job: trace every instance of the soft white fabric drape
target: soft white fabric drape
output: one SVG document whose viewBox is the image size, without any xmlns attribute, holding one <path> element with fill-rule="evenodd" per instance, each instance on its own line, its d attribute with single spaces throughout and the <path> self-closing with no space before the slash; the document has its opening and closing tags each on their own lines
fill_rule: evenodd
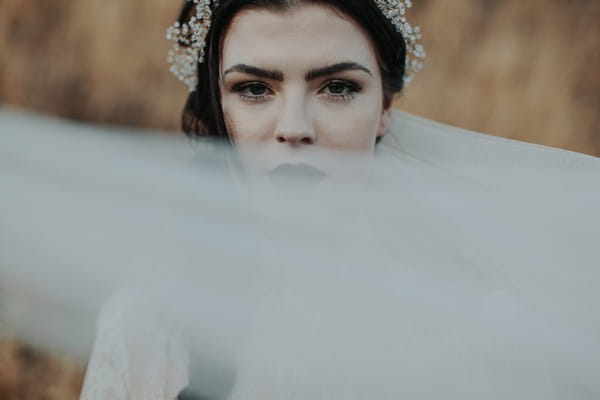
<svg viewBox="0 0 600 400">
<path fill-rule="evenodd" d="M 575 153 L 473 133 L 397 112 L 394 127 L 379 145 L 371 179 L 360 184 L 334 183 L 313 195 L 268 194 L 230 182 L 220 161 L 224 155 L 211 145 L 74 124 L 4 110 L 0 114 L 0 320 L 3 328 L 29 341 L 86 358 L 91 351 L 82 399 L 173 399 L 189 382 L 196 393 L 235 399 L 442 398 L 451 399 L 595 399 L 600 397 L 600 318 L 597 312 L 599 283 L 600 159 Z M 103 302 L 96 327 L 92 325 Z"/>
</svg>

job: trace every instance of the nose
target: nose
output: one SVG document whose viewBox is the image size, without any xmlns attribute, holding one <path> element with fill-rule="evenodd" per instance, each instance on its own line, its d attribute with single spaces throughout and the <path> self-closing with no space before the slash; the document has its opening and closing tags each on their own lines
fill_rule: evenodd
<svg viewBox="0 0 600 400">
<path fill-rule="evenodd" d="M 277 134 L 276 138 L 277 142 L 282 143 L 286 143 L 292 145 L 309 145 L 314 144 L 314 139 L 311 135 L 300 132 L 284 132 Z"/>
<path fill-rule="evenodd" d="M 283 106 L 277 122 L 275 134 L 275 140 L 279 143 L 286 144 L 292 146 L 311 145 L 316 143 L 316 134 L 314 126 L 305 103 L 303 96 L 289 96 L 286 100 Z"/>
</svg>

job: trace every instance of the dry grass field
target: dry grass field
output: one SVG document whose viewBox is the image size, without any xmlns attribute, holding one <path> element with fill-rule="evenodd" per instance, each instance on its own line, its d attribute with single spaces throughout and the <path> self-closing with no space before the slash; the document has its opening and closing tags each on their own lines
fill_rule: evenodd
<svg viewBox="0 0 600 400">
<path fill-rule="evenodd" d="M 600 11 L 600 0 L 417 0 L 411 14 L 413 20 L 422 26 L 429 56 L 424 70 L 397 102 L 398 107 L 423 116 L 466 128 L 600 156 Z M 186 91 L 167 71 L 165 57 L 169 45 L 164 38 L 164 31 L 178 13 L 178 0 L 41 0 L 34 2 L 19 0 L 1 0 L 0 5 L 0 104 L 15 105 L 78 120 L 150 127 L 176 131 Z M 81 368 L 59 359 L 52 359 L 35 351 L 5 340 L 0 342 L 0 399 L 75 399 L 81 380 Z"/>
<path fill-rule="evenodd" d="M 467 128 L 521 140 L 574 150 L 600 156 L 600 31 L 600 1 L 594 0 L 421 0 L 415 2 L 415 16 L 424 29 L 424 40 L 429 52 L 424 72 L 398 103 L 401 108 L 447 123 Z"/>
<path fill-rule="evenodd" d="M 0 399 L 5 400 L 64 400 L 77 399 L 83 379 L 83 368 L 69 360 L 49 356 L 37 350 L 15 342 L 0 338 Z"/>
</svg>

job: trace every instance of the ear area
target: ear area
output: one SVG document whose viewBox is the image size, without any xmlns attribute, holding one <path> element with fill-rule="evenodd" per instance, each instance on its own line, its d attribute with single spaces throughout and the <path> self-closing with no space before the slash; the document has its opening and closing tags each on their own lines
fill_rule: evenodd
<svg viewBox="0 0 600 400">
<path fill-rule="evenodd" d="M 391 110 L 392 102 L 390 101 L 384 101 L 382 112 L 380 118 L 379 126 L 377 134 L 377 138 L 383 137 L 389 130 L 391 126 L 392 122 L 392 114 Z"/>
</svg>

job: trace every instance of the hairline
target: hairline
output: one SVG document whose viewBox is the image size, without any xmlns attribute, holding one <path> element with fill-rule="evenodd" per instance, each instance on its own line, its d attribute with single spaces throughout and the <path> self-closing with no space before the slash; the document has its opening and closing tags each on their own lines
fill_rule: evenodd
<svg viewBox="0 0 600 400">
<path fill-rule="evenodd" d="M 242 12 L 253 9 L 259 12 L 266 10 L 283 14 L 292 12 L 297 8 L 309 4 L 316 4 L 330 9 L 334 12 L 341 18 L 348 21 L 356 26 L 366 36 L 374 51 L 382 82 L 381 82 L 385 98 L 393 99 L 393 93 L 387 93 L 383 79 L 383 60 L 381 59 L 380 48 L 371 34 L 358 20 L 347 13 L 339 7 L 325 0 L 289 0 L 282 4 L 273 4 L 273 3 L 262 5 L 252 4 L 252 3 L 241 6 L 223 27 L 219 39 L 219 58 L 218 62 L 219 70 L 219 77 L 222 77 L 223 68 L 222 57 L 225 39 L 233 23 L 239 16 Z"/>
</svg>

